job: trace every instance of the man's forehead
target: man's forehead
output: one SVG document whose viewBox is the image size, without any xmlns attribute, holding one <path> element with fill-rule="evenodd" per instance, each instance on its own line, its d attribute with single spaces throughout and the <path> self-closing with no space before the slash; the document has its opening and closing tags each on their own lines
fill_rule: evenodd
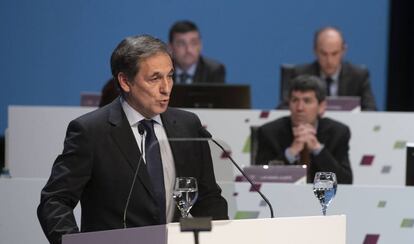
<svg viewBox="0 0 414 244">
<path fill-rule="evenodd" d="M 293 90 L 291 94 L 292 99 L 293 97 L 298 98 L 315 98 L 316 100 L 316 95 L 315 91 L 311 90 L 303 91 L 297 90 Z"/>
<path fill-rule="evenodd" d="M 169 69 L 173 69 L 173 63 L 171 57 L 168 53 L 161 52 L 157 52 L 159 53 L 156 53 L 147 57 L 141 59 L 137 64 L 138 68 L 140 69 L 144 68 L 144 67 L 153 69 L 156 68 L 165 67 L 167 66 L 171 68 Z"/>
<path fill-rule="evenodd" d="M 190 32 L 180 33 L 175 33 L 173 36 L 173 40 L 176 41 L 189 40 L 187 39 L 192 40 L 196 39 L 196 40 L 200 39 L 200 36 L 198 31 L 188 31 Z"/>
</svg>

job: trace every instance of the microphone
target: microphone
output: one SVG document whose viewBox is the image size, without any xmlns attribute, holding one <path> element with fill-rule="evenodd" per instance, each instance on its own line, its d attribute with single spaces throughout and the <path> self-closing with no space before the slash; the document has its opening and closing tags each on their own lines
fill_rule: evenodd
<svg viewBox="0 0 414 244">
<path fill-rule="evenodd" d="M 200 133 L 202 136 L 202 137 L 211 139 L 211 141 L 215 143 L 228 157 L 233 164 L 238 170 L 238 171 L 242 173 L 242 175 L 246 178 L 253 188 L 262 198 L 267 204 L 268 205 L 270 210 L 271 218 L 274 218 L 274 213 L 273 208 L 271 204 L 267 198 L 264 195 L 256 186 L 250 178 L 241 168 L 234 160 L 225 150 L 223 146 L 214 139 L 213 138 L 211 134 L 203 127 L 200 128 Z"/>
<path fill-rule="evenodd" d="M 143 144 L 144 140 L 144 135 L 145 129 L 143 125 L 139 122 L 137 126 L 138 127 L 138 131 L 141 137 L 141 155 L 138 162 L 137 167 L 135 171 L 134 176 L 126 203 L 124 210 L 123 217 L 123 224 L 124 228 L 127 228 L 126 221 L 127 211 L 131 197 L 132 193 L 135 183 L 140 166 L 143 160 L 144 150 Z"/>
<path fill-rule="evenodd" d="M 141 136 L 142 137 L 143 137 L 145 130 L 144 126 L 139 122 L 137 128 L 138 126 L 138 131 Z M 143 141 L 141 141 L 141 148 L 143 144 Z"/>
</svg>

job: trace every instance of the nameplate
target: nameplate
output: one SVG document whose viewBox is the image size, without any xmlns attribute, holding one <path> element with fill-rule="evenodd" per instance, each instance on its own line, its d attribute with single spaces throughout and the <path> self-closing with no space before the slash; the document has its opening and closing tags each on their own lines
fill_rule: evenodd
<svg viewBox="0 0 414 244">
<path fill-rule="evenodd" d="M 289 166 L 291 165 L 256 165 L 254 166 L 248 166 L 243 169 L 248 176 L 256 183 L 267 182 L 290 183 L 302 184 L 306 184 L 306 179 L 307 171 L 306 166 L 295 165 Z M 238 182 L 248 181 L 243 175 L 237 175 L 235 181 Z"/>
</svg>

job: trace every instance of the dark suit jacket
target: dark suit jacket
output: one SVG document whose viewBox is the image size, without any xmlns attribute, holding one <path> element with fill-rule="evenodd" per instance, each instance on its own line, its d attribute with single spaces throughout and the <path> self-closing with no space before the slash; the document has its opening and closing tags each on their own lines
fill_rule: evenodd
<svg viewBox="0 0 414 244">
<path fill-rule="evenodd" d="M 361 110 L 377 110 L 375 99 L 372 92 L 370 82 L 369 73 L 367 69 L 359 66 L 353 65 L 348 62 L 343 62 L 341 71 L 339 75 L 338 92 L 338 96 L 357 96 L 361 98 Z M 313 62 L 313 63 L 295 66 L 291 72 L 291 77 L 288 77 L 289 80 L 294 78 L 300 75 L 306 74 L 320 77 L 320 67 L 317 61 Z M 285 90 L 284 95 L 284 100 L 286 104 L 286 102 L 288 95 L 288 87 L 284 87 Z M 288 85 L 290 81 L 281 81 Z"/>
<path fill-rule="evenodd" d="M 308 182 L 313 182 L 314 175 L 318 171 L 324 171 L 335 172 L 337 177 L 338 183 L 348 184 L 352 184 L 352 172 L 348 155 L 349 148 L 350 130 L 346 125 L 328 118 L 319 119 L 317 131 L 317 138 L 324 147 L 322 151 L 317 155 L 311 155 L 311 165 L 308 171 Z M 291 119 L 287 116 L 270 122 L 259 127 L 257 134 L 258 142 L 258 148 L 256 160 L 256 164 L 268 164 L 268 162 L 273 160 L 282 161 L 286 164 L 289 164 L 285 156 L 285 150 L 290 146 L 293 141 L 293 137 Z"/>
<path fill-rule="evenodd" d="M 119 99 L 117 99 L 111 104 L 80 117 L 70 122 L 66 135 L 63 153 L 58 156 L 53 166 L 51 175 L 41 194 L 41 200 L 38 210 L 38 217 L 44 232 L 51 243 L 60 243 L 61 235 L 78 231 L 73 213 L 73 209 L 80 200 L 82 210 L 81 227 L 82 232 L 123 228 L 123 212 L 136 167 L 140 157 L 140 152 Z M 177 144 L 170 143 L 173 154 L 177 176 L 193 176 L 197 178 L 199 190 L 198 200 L 190 212 L 194 216 L 211 216 L 215 219 L 227 219 L 227 203 L 221 195 L 221 190 L 216 183 L 208 143 L 185 142 Z M 141 164 L 128 210 L 127 227 L 135 227 L 160 224 L 159 215 L 147 169 L 145 164 Z M 201 123 L 195 114 L 175 109 L 169 109 L 161 115 L 164 127 L 169 138 L 192 138 L 201 137 L 200 131 Z"/>
<path fill-rule="evenodd" d="M 202 56 L 200 56 L 195 73 L 193 79 L 193 83 L 225 83 L 225 67 L 224 65 L 213 60 Z M 174 75 L 174 79 L 175 81 L 175 77 Z"/>
</svg>

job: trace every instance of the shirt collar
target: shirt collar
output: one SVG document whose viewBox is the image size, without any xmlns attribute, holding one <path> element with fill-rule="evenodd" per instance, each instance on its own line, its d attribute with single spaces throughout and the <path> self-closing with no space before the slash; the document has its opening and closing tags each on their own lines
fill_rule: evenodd
<svg viewBox="0 0 414 244">
<path fill-rule="evenodd" d="M 335 82 L 339 80 L 339 75 L 341 71 L 342 67 L 341 65 L 340 65 L 336 72 L 331 76 L 329 77 Z M 324 81 L 327 77 L 327 75 L 325 75 L 321 70 L 321 77 Z"/>
<path fill-rule="evenodd" d="M 189 69 L 185 71 L 177 66 L 175 69 L 175 72 L 177 76 L 185 72 L 190 76 L 193 77 L 195 73 L 197 66 L 198 63 L 193 63 L 195 64 L 191 65 Z"/>
<path fill-rule="evenodd" d="M 131 127 L 136 126 L 141 120 L 146 119 L 143 115 L 130 106 L 126 100 L 121 97 L 121 101 L 122 107 L 126 115 L 128 121 Z M 149 118 L 153 120 L 159 124 L 162 125 L 161 115 L 156 115 L 155 117 L 151 118 Z"/>
</svg>

